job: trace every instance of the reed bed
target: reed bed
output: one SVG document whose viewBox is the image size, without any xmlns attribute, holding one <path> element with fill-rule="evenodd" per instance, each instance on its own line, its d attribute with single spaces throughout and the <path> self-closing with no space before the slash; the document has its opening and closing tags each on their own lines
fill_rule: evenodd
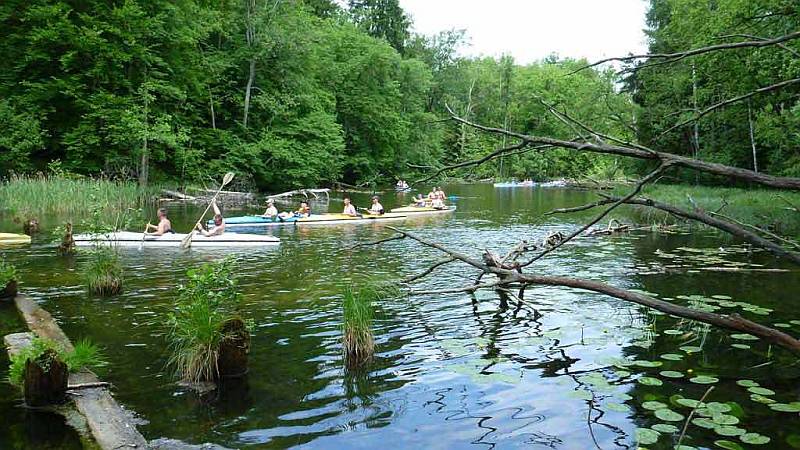
<svg viewBox="0 0 800 450">
<path fill-rule="evenodd" d="M 0 184 L 0 209 L 5 210 L 13 215 L 25 217 L 35 217 L 52 214 L 59 215 L 81 215 L 100 204 L 105 212 L 126 210 L 143 206 L 157 193 L 157 188 L 141 188 L 135 182 L 117 181 L 101 178 L 96 179 L 72 176 L 36 174 L 38 175 L 13 175 Z"/>
</svg>

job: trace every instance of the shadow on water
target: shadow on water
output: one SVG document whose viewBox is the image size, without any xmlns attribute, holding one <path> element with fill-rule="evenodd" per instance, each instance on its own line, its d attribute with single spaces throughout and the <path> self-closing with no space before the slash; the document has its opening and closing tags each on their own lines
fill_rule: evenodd
<svg viewBox="0 0 800 450">
<path fill-rule="evenodd" d="M 296 227 L 251 230 L 281 237 L 282 246 L 265 251 L 232 253 L 238 262 L 246 315 L 255 321 L 249 374 L 202 398 L 178 388 L 166 367 L 165 319 L 186 269 L 226 255 L 218 251 L 129 250 L 122 253 L 127 275 L 123 294 L 109 298 L 87 297 L 80 281 L 86 257 L 56 258 L 44 243 L 4 252 L 22 273 L 24 291 L 53 313 L 71 338 L 89 337 L 102 346 L 113 364 L 102 376 L 114 384 L 117 398 L 150 422 L 140 430 L 149 438 L 166 437 L 238 447 L 271 448 L 503 448 L 529 446 L 536 448 L 636 448 L 636 430 L 663 422 L 641 404 L 659 400 L 685 416 L 688 410 L 672 404 L 675 394 L 697 399 L 708 387 L 688 381 L 693 373 L 718 377 L 714 401 L 737 403 L 741 408 L 740 427 L 769 436 L 776 448 L 787 447 L 800 427 L 800 418 L 757 404 L 736 381 L 747 377 L 776 392 L 775 401 L 798 401 L 798 361 L 784 351 L 751 341 L 746 349 L 736 348 L 730 333 L 647 312 L 641 307 L 587 292 L 555 287 L 536 286 L 517 291 L 386 299 L 377 304 L 374 329 L 377 351 L 374 361 L 362 371 L 345 371 L 341 353 L 341 288 L 366 278 L 395 279 L 419 272 L 442 255 L 408 241 L 390 241 L 378 247 L 347 249 L 354 244 L 389 237 L 393 233 L 377 223 L 364 226 Z M 745 311 L 750 319 L 789 326 L 788 333 L 800 334 L 799 318 L 790 302 L 800 287 L 798 273 L 708 272 L 703 267 L 783 267 L 763 254 L 744 252 L 737 243 L 713 234 L 636 234 L 577 240 L 568 250 L 552 254 L 530 269 L 543 273 L 590 278 L 646 291 L 685 305 L 716 295 L 771 310 L 765 317 Z M 489 185 L 446 186 L 447 193 L 458 196 L 454 215 L 414 219 L 401 225 L 443 244 L 477 257 L 485 249 L 504 251 L 523 239 L 536 240 L 555 230 L 571 230 L 588 215 L 542 217 L 549 209 L 579 205 L 593 197 L 590 193 L 558 189 L 494 189 Z M 42 437 L 54 448 L 70 448 L 70 432 L 57 421 L 32 437 L 24 431 L 36 421 L 17 405 L 18 392 L 7 384 L 0 387 L 0 412 L 9 424 L 0 430 L 0 448 L 20 448 Z M 475 271 L 456 264 L 444 266 L 414 286 L 421 289 L 447 288 L 473 282 Z M 708 448 L 718 438 L 714 431 L 691 426 L 685 443 Z M 169 206 L 176 228 L 191 226 L 198 213 L 195 207 Z M 12 314 L 0 314 L 0 327 L 5 333 L 22 329 Z M 382 201 L 387 208 L 407 201 L 412 195 L 389 193 Z M 676 436 L 664 432 L 650 449 L 672 448 Z M 328 203 L 314 203 L 317 212 L 342 208 L 337 196 Z M 726 248 L 725 257 L 686 249 L 713 249 Z M 353 195 L 358 206 L 367 205 L 369 196 Z M 643 376 L 662 380 L 660 385 L 642 384 Z M 682 372 L 682 378 L 662 377 L 661 371 Z M 0 355 L 0 377 L 5 377 L 7 364 Z M 663 354 L 681 354 L 679 361 L 660 358 Z M 698 346 L 701 350 L 687 353 L 679 348 Z M 264 212 L 244 209 L 226 214 Z"/>
</svg>

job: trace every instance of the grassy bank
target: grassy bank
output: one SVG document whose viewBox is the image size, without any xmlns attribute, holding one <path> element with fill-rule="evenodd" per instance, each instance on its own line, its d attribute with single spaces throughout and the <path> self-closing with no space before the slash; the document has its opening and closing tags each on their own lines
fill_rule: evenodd
<svg viewBox="0 0 800 450">
<path fill-rule="evenodd" d="M 785 235 L 795 235 L 800 233 L 800 213 L 794 208 L 800 208 L 800 193 L 775 190 L 696 186 L 688 185 L 656 185 L 646 187 L 643 192 L 643 196 L 686 209 L 693 209 L 692 201 L 698 206 L 708 211 L 719 212 L 736 220 L 772 230 Z M 667 214 L 651 208 L 635 207 L 634 212 L 635 219 L 643 223 L 676 223 L 675 219 Z M 618 195 L 627 192 L 630 186 L 617 190 Z"/>
<path fill-rule="evenodd" d="M 142 206 L 155 195 L 156 188 L 141 188 L 135 183 L 67 176 L 41 174 L 32 176 L 13 176 L 0 184 L 0 212 L 21 218 L 38 217 L 51 214 L 84 216 L 88 211 L 100 205 L 104 212 L 121 211 Z"/>
</svg>

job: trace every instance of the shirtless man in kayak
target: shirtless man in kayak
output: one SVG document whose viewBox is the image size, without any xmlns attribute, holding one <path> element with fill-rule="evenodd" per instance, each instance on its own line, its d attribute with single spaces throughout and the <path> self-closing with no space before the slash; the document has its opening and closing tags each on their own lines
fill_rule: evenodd
<svg viewBox="0 0 800 450">
<path fill-rule="evenodd" d="M 157 216 L 159 220 L 158 226 L 148 223 L 146 229 L 146 234 L 152 236 L 161 236 L 167 233 L 175 233 L 172 229 L 170 220 L 167 217 L 167 212 L 165 208 L 160 208 L 157 212 Z M 150 230 L 156 230 L 151 233 Z"/>
<path fill-rule="evenodd" d="M 355 217 L 359 215 L 357 212 L 355 207 L 353 206 L 349 197 L 345 197 L 343 201 L 344 201 L 344 209 L 342 214 L 350 216 Z"/>
<path fill-rule="evenodd" d="M 268 206 L 264 214 L 262 214 L 262 217 L 273 219 L 277 218 L 278 214 L 279 214 L 277 209 L 274 205 L 274 200 L 271 198 L 267 200 L 267 204 Z"/>
<path fill-rule="evenodd" d="M 197 226 L 198 231 L 203 235 L 208 237 L 222 235 L 225 230 L 225 225 L 223 217 L 220 210 L 217 205 L 215 201 L 211 202 L 215 213 L 213 221 L 214 221 L 214 225 L 211 229 L 207 230 L 204 229 L 203 225 L 198 223 Z"/>
</svg>

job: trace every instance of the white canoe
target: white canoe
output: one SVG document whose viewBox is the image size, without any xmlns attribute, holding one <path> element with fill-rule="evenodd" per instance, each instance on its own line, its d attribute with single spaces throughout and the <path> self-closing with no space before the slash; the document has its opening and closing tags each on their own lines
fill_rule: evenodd
<svg viewBox="0 0 800 450">
<path fill-rule="evenodd" d="M 125 231 L 100 235 L 83 234 L 74 236 L 76 246 L 113 245 L 124 247 L 179 247 L 186 234 L 165 234 L 161 236 L 145 236 L 144 241 L 142 232 L 129 232 Z M 195 233 L 192 238 L 191 246 L 207 248 L 212 247 L 222 248 L 235 247 L 260 247 L 278 245 L 281 239 L 273 236 L 238 233 L 225 233 L 221 235 L 208 237 Z"/>
<path fill-rule="evenodd" d="M 27 235 L 22 234 L 6 233 L 0 233 L 0 245 L 7 245 L 30 244 L 31 242 L 31 237 Z"/>
</svg>

